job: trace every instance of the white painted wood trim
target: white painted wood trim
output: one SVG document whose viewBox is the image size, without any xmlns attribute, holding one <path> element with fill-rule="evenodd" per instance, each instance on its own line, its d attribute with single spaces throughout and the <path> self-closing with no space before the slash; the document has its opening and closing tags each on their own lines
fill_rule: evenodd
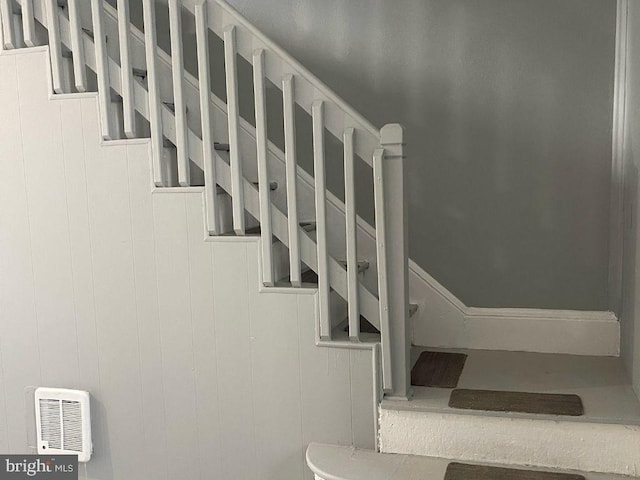
<svg viewBox="0 0 640 480">
<path fill-rule="evenodd" d="M 124 133 L 127 138 L 136 138 L 135 116 L 136 112 L 134 107 L 135 101 L 133 97 L 133 69 L 131 57 L 130 40 L 130 28 L 129 0 L 117 0 L 118 27 L 120 56 L 121 78 L 122 89 L 124 128 Z"/>
<path fill-rule="evenodd" d="M 355 128 L 347 128 L 343 134 L 344 154 L 345 209 L 346 247 L 347 277 L 348 279 L 348 315 L 349 337 L 354 341 L 358 341 L 360 334 L 360 315 L 358 297 L 358 268 L 357 235 L 356 198 L 355 191 L 356 187 L 355 170 L 354 140 Z"/>
<path fill-rule="evenodd" d="M 614 75 L 613 119 L 612 124 L 612 156 L 611 179 L 609 257 L 609 308 L 620 315 L 622 305 L 623 246 L 624 228 L 624 155 L 626 132 L 627 65 L 628 35 L 628 20 L 629 0 L 617 0 L 616 37 Z"/>
<path fill-rule="evenodd" d="M 384 274 L 378 269 L 380 288 L 385 288 L 386 304 L 380 306 L 385 309 L 389 327 L 392 376 L 392 392 L 386 392 L 396 398 L 410 399 L 412 395 L 410 376 L 411 367 L 410 350 L 411 342 L 409 304 L 408 258 L 408 206 L 406 190 L 406 169 L 404 165 L 404 128 L 398 124 L 387 124 L 381 130 L 381 147 L 384 151 L 380 157 L 376 159 L 378 169 L 374 171 L 374 188 L 380 187 L 383 197 L 383 206 L 376 205 L 376 220 L 378 248 L 383 249 L 384 263 Z M 384 214 L 382 225 L 378 225 L 378 211 Z"/>
<path fill-rule="evenodd" d="M 2 23 L 3 41 L 3 47 L 8 50 L 16 47 L 16 40 L 13 21 L 13 13 L 12 0 L 0 0 L 0 11 Z"/>
<path fill-rule="evenodd" d="M 285 152 L 286 178 L 287 210 L 287 214 L 289 227 L 289 249 L 290 271 L 290 280 L 293 287 L 301 287 L 301 274 L 299 228 L 297 197 L 297 168 L 296 145 L 295 111 L 294 92 L 294 77 L 291 75 L 286 75 L 282 81 L 284 122 Z"/>
<path fill-rule="evenodd" d="M 378 148 L 374 153 L 373 161 L 374 193 L 376 228 L 376 244 L 378 279 L 378 294 L 380 317 L 380 325 L 383 368 L 383 386 L 385 390 L 389 390 L 393 387 L 391 357 L 391 349 L 388 288 L 388 270 L 386 248 L 386 214 L 385 201 L 386 195 L 384 177 L 384 149 Z"/>
<path fill-rule="evenodd" d="M 213 129 L 210 96 L 211 88 L 208 37 L 208 28 L 206 24 L 206 1 L 195 6 L 195 13 L 198 71 L 199 82 L 202 135 L 205 184 L 205 214 L 207 231 L 211 235 L 217 235 L 220 231 L 218 211 L 216 167 L 215 167 Z"/>
<path fill-rule="evenodd" d="M 21 0 L 22 19 L 23 33 L 24 42 L 27 47 L 35 47 L 37 44 L 36 38 L 35 23 L 33 7 L 33 0 Z M 71 9 L 70 14 L 71 16 Z"/>
<path fill-rule="evenodd" d="M 47 26 L 49 37 L 50 58 L 52 74 L 53 90 L 56 94 L 61 94 L 65 92 L 62 54 L 60 36 L 60 31 L 58 10 L 59 8 L 57 0 L 47 0 L 46 4 L 47 10 Z"/>
<path fill-rule="evenodd" d="M 230 162 L 232 173 L 232 202 L 234 231 L 239 235 L 244 235 L 245 231 L 244 196 L 243 191 L 243 178 L 238 128 L 239 118 L 239 108 L 237 74 L 237 61 L 236 30 L 234 26 L 229 26 L 223 32 L 224 45 L 228 122 L 230 154 Z"/>
<path fill-rule="evenodd" d="M 99 111 L 102 134 L 103 139 L 110 140 L 114 138 L 113 124 L 113 120 L 110 114 L 111 107 L 109 65 L 109 60 L 106 48 L 106 35 L 104 30 L 103 9 L 103 0 L 91 0 L 92 14 L 92 21 L 93 25 L 96 66 L 99 100 Z"/>
<path fill-rule="evenodd" d="M 68 7 L 71 32 L 71 49 L 73 56 L 73 69 L 75 86 L 78 92 L 85 93 L 87 89 L 86 66 L 84 44 L 81 37 L 83 33 L 78 5 L 78 0 L 68 0 Z M 31 10 L 31 16 L 34 14 Z"/>
<path fill-rule="evenodd" d="M 420 304 L 417 312 L 411 319 L 413 344 L 422 346 L 452 348 L 486 349 L 604 356 L 618 356 L 620 352 L 620 326 L 613 312 L 598 312 L 536 309 L 468 307 L 414 262 L 410 261 L 410 297 L 412 302 Z"/>
<path fill-rule="evenodd" d="M 175 113 L 177 159 L 178 167 L 178 181 L 180 186 L 189 186 L 191 182 L 190 177 L 189 151 L 188 138 L 188 130 L 186 114 L 186 105 L 184 97 L 184 66 L 182 33 L 181 2 L 178 0 L 169 0 L 170 39 L 171 45 L 172 72 Z"/>
<path fill-rule="evenodd" d="M 159 82 L 157 72 L 157 37 L 155 15 L 155 0 L 143 0 L 143 10 L 144 34 L 145 54 L 147 69 L 147 80 L 150 128 L 151 133 L 152 151 L 153 184 L 160 187 L 167 185 L 166 180 L 168 177 L 166 162 L 163 162 L 163 128 L 160 110 Z"/>
<path fill-rule="evenodd" d="M 265 82 L 264 69 L 265 53 L 263 49 L 259 49 L 254 52 L 253 61 L 254 94 L 255 104 L 255 122 L 256 126 L 255 133 L 257 152 L 257 165 L 260 202 L 260 220 L 262 243 L 262 282 L 266 287 L 275 285 L 272 245 L 271 208 L 270 190 L 268 172 L 267 149 L 267 128 Z"/>
<path fill-rule="evenodd" d="M 316 101 L 312 107 L 313 140 L 314 162 L 315 194 L 316 224 L 316 239 L 318 263 L 319 315 L 319 338 L 324 339 L 331 339 L 330 294 L 326 216 L 326 187 L 324 121 L 324 101 Z"/>
</svg>

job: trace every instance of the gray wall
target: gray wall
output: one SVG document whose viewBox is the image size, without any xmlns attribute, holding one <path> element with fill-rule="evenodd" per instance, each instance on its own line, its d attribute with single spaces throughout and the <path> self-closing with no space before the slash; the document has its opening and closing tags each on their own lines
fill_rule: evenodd
<svg viewBox="0 0 640 480">
<path fill-rule="evenodd" d="M 627 81 L 627 112 L 624 174 L 625 184 L 625 208 L 624 217 L 625 223 L 624 250 L 623 307 L 621 322 L 621 342 L 622 356 L 628 369 L 632 376 L 635 390 L 640 396 L 640 228 L 640 191 L 639 187 L 640 173 L 640 33 L 640 4 L 631 0 L 629 7 L 629 41 Z"/>
<path fill-rule="evenodd" d="M 377 125 L 399 121 L 408 127 L 410 187 L 410 257 L 469 305 L 497 307 L 532 307 L 607 310 L 608 234 L 612 99 L 616 0 L 327 0 L 274 0 L 267 2 L 230 0 L 231 4 Z"/>
</svg>

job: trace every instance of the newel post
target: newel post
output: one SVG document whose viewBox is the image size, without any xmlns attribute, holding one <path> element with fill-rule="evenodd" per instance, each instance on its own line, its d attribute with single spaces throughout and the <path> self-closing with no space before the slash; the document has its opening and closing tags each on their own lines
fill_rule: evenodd
<svg viewBox="0 0 640 480">
<path fill-rule="evenodd" d="M 406 170 L 404 164 L 405 155 L 404 128 L 398 124 L 387 124 L 381 130 L 381 147 L 384 151 L 379 167 L 382 185 L 383 214 L 384 222 L 384 247 L 380 253 L 386 258 L 386 296 L 388 312 L 388 329 L 387 348 L 382 348 L 391 356 L 388 360 L 392 381 L 390 386 L 386 381 L 387 396 L 402 399 L 409 399 L 412 395 L 410 376 L 410 343 L 408 276 L 408 215 L 406 187 Z"/>
</svg>

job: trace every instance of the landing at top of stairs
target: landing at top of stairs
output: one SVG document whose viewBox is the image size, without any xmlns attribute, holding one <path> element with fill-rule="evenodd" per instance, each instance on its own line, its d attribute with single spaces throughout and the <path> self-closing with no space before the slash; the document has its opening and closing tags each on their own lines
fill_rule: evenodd
<svg viewBox="0 0 640 480">
<path fill-rule="evenodd" d="M 558 394 L 574 394 L 580 396 L 584 405 L 585 415 L 576 417 L 562 417 L 562 420 L 572 421 L 636 425 L 640 425 L 640 404 L 625 373 L 621 358 L 615 357 L 606 357 L 477 350 L 441 350 L 448 352 L 464 353 L 468 355 L 456 388 L 466 389 Z M 516 414 L 473 411 L 449 408 L 448 404 L 452 389 L 421 387 L 414 386 L 415 398 L 409 402 L 385 401 L 382 408 L 393 409 L 435 411 L 447 413 L 499 416 L 512 416 Z M 435 351 L 439 349 L 412 347 L 412 363 L 416 362 L 421 352 L 426 350 Z M 554 420 L 558 417 L 526 414 L 517 414 L 520 418 L 547 419 Z"/>
</svg>

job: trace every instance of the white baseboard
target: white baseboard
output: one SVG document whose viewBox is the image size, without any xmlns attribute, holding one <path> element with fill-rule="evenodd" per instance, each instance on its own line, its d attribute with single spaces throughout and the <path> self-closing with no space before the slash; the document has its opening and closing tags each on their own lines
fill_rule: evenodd
<svg viewBox="0 0 640 480">
<path fill-rule="evenodd" d="M 620 331 L 618 319 L 612 312 L 599 312 L 508 308 L 484 308 L 468 307 L 417 265 L 410 261 L 410 301 L 419 305 L 418 311 L 412 318 L 412 344 L 428 347 L 501 350 L 603 356 L 620 356 Z"/>
</svg>

